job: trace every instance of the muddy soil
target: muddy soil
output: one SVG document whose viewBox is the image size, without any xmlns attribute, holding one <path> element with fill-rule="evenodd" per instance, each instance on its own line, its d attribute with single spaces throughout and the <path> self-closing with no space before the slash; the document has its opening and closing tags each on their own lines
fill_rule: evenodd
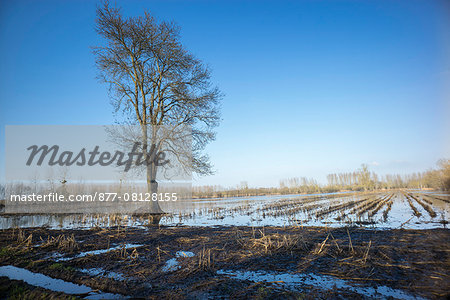
<svg viewBox="0 0 450 300">
<path fill-rule="evenodd" d="M 403 291 L 409 295 L 428 298 L 448 298 L 450 294 L 450 229 L 410 230 L 370 230 L 359 228 L 293 227 L 174 227 L 154 226 L 143 229 L 122 227 L 108 228 L 95 228 L 88 230 L 9 229 L 0 231 L 0 266 L 11 265 L 108 292 L 132 297 L 153 298 L 295 298 L 370 298 L 369 295 L 350 289 L 337 286 L 330 288 L 315 284 L 302 284 L 290 285 L 285 282 L 241 279 L 222 272 L 249 271 L 283 274 L 314 274 L 344 280 L 353 286 L 366 288 L 385 287 Z M 56 297 L 71 297 L 32 287 L 2 277 L 1 282 L 3 299 L 15 289 L 25 289 L 27 293 L 48 293 Z"/>
</svg>

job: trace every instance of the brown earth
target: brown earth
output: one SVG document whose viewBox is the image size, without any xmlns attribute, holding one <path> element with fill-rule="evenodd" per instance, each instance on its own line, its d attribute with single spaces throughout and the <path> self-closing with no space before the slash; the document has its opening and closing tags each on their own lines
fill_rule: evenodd
<svg viewBox="0 0 450 300">
<path fill-rule="evenodd" d="M 325 275 L 347 280 L 351 285 L 373 287 L 382 285 L 406 291 L 411 294 L 428 298 L 446 298 L 450 296 L 450 231 L 446 229 L 416 230 L 375 230 L 356 228 L 293 227 L 155 227 L 143 229 L 120 227 L 106 229 L 96 228 L 89 230 L 50 230 L 42 228 L 0 230 L 0 265 L 12 265 L 76 283 L 88 285 L 93 289 L 135 297 L 150 298 L 206 298 L 210 297 L 229 298 L 364 298 L 364 296 L 350 291 L 336 288 L 329 290 L 316 286 L 307 285 L 290 288 L 281 282 L 255 282 L 217 274 L 217 270 L 261 271 L 283 273 L 309 273 Z M 59 254 L 70 257 L 82 252 L 119 246 L 124 244 L 138 244 L 143 246 L 128 249 L 122 248 L 104 253 L 57 262 L 52 255 Z M 177 251 L 192 251 L 196 256 L 177 258 L 181 268 L 168 272 L 162 271 L 167 260 L 175 258 Z M 124 278 L 88 275 L 79 270 L 89 268 L 102 268 L 107 272 L 121 273 Z M 19 283 L 1 278 L 2 286 L 16 287 Z M 7 292 L 3 287 L 1 296 L 8 299 Z M 33 292 L 41 291 L 26 285 Z M 58 293 L 58 297 L 66 297 Z"/>
</svg>

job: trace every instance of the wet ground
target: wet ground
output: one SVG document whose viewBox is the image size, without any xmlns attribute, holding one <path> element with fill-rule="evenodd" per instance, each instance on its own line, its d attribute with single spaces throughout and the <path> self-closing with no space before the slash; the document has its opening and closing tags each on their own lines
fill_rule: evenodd
<svg viewBox="0 0 450 300">
<path fill-rule="evenodd" d="M 410 229 L 423 229 L 446 228 L 450 217 L 450 195 L 440 192 L 411 191 L 391 191 L 372 193 L 354 193 L 356 192 L 305 195 L 279 195 L 246 197 L 219 199 L 197 199 L 168 203 L 162 203 L 163 210 L 169 213 L 161 218 L 159 224 L 169 226 L 324 226 L 331 227 L 354 226 L 362 226 L 366 228 L 385 229 L 405 228 Z M 57 229 L 84 228 L 118 226 L 143 227 L 155 221 L 142 216 L 114 215 L 14 215 L 0 215 L 0 229 L 23 227 L 45 227 Z"/>
<path fill-rule="evenodd" d="M 286 195 L 194 200 L 175 203 L 162 208 L 171 213 L 158 218 L 144 215 L 0 215 L 0 298 L 108 299 L 129 297 L 190 299 L 207 298 L 357 298 L 387 298 L 410 299 L 450 297 L 449 229 L 450 197 L 447 193 L 409 190 L 368 193 L 341 193 L 306 195 Z"/>
<path fill-rule="evenodd" d="M 448 229 L 411 230 L 401 229 L 379 230 L 350 227 L 310 227 L 306 226 L 262 227 L 149 226 L 145 228 L 122 227 L 61 230 L 38 228 L 0 230 L 0 280 L 2 284 L 1 295 L 4 299 L 9 295 L 48 295 L 94 299 L 122 297 L 165 298 L 312 298 L 385 298 L 390 297 L 402 299 L 427 298 L 445 298 L 450 296 L 450 234 Z"/>
</svg>

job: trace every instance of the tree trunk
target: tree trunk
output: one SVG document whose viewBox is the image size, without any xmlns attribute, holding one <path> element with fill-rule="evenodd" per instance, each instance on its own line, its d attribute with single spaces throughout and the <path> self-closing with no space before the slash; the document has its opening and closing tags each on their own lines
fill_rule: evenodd
<svg viewBox="0 0 450 300">
<path fill-rule="evenodd" d="M 154 196 L 152 195 L 158 193 L 158 184 L 156 180 L 157 167 L 154 163 L 152 158 L 149 157 L 148 148 L 148 137 L 147 126 L 143 124 L 142 128 L 143 132 L 143 147 L 144 159 L 147 163 L 146 164 L 146 175 L 147 191 L 150 195 L 150 199 L 152 199 L 149 203 L 150 203 L 149 208 L 151 214 L 162 214 L 163 212 L 159 205 L 158 201 L 153 201 Z M 152 134 L 152 141 L 155 136 L 156 135 Z M 156 197 L 156 200 L 158 200 L 159 197 Z M 148 162 L 151 160 L 150 165 Z"/>
</svg>

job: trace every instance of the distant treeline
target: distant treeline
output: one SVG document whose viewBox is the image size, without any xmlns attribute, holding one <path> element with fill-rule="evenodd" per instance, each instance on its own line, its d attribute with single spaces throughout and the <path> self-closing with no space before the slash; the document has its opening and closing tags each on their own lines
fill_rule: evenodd
<svg viewBox="0 0 450 300">
<path fill-rule="evenodd" d="M 331 192 L 348 191 L 366 191 L 386 189 L 399 189 L 404 188 L 450 190 L 450 160 L 444 159 L 438 162 L 438 167 L 429 171 L 403 175 L 395 174 L 391 174 L 380 176 L 375 173 L 370 171 L 368 166 L 364 164 L 357 170 L 353 172 L 343 173 L 336 173 L 327 175 L 327 185 L 319 184 L 315 179 L 303 177 L 296 177 L 281 180 L 278 187 L 264 188 L 252 188 L 248 186 L 247 182 L 241 182 L 236 188 L 225 188 L 219 185 L 211 186 L 199 186 L 193 188 L 193 197 L 200 198 L 231 197 L 282 194 L 327 193 Z"/>
<path fill-rule="evenodd" d="M 450 190 L 450 160 L 447 159 L 438 161 L 437 168 L 428 171 L 404 175 L 388 175 L 380 176 L 369 170 L 368 166 L 363 164 L 359 169 L 353 172 L 341 173 L 336 173 L 327 175 L 327 184 L 320 184 L 314 179 L 303 177 L 296 177 L 281 180 L 278 187 L 257 188 L 249 187 L 247 182 L 241 182 L 237 187 L 231 188 L 225 188 L 219 185 L 209 186 L 201 186 L 193 187 L 191 195 L 195 198 L 212 198 L 229 197 L 248 196 L 282 194 L 296 194 L 325 193 L 345 191 L 367 191 L 387 189 L 397 189 L 406 188 L 421 189 L 425 188 L 441 190 Z M 33 191 L 32 187 L 23 185 L 14 187 L 18 194 L 27 194 Z M 71 185 L 67 184 L 58 184 L 56 181 L 49 190 L 57 191 L 63 188 L 69 189 Z M 5 185 L 0 184 L 0 200 L 5 198 Z M 120 192 L 121 186 L 110 186 L 109 191 L 114 192 Z M 122 191 L 130 191 L 131 189 L 123 187 Z"/>
</svg>

